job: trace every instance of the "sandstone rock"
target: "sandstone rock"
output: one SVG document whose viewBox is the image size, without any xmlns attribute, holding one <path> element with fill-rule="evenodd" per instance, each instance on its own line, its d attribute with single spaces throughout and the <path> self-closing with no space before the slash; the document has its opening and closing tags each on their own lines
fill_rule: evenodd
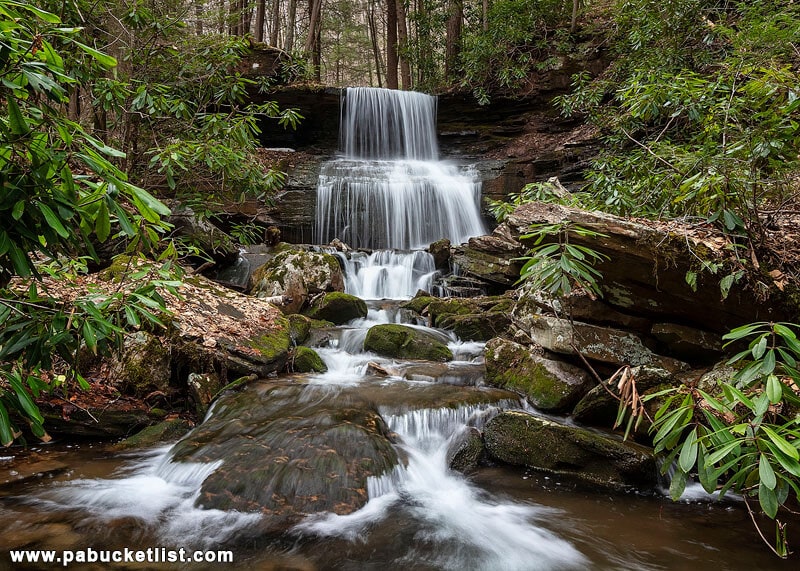
<svg viewBox="0 0 800 571">
<path fill-rule="evenodd" d="M 190 373 L 187 382 L 187 386 L 189 401 L 193 404 L 194 410 L 198 418 L 201 419 L 205 416 L 211 403 L 216 395 L 222 390 L 223 386 L 218 376 L 212 373 Z"/>
<path fill-rule="evenodd" d="M 238 248 L 229 236 L 206 219 L 199 217 L 191 208 L 174 201 L 168 204 L 172 211 L 171 215 L 165 220 L 174 225 L 173 234 L 186 240 L 191 244 L 196 246 L 220 264 L 231 264 L 239 257 Z"/>
<path fill-rule="evenodd" d="M 355 296 L 341 292 L 331 292 L 325 294 L 321 297 L 313 302 L 309 308 L 303 313 L 313 319 L 328 321 L 338 325 L 344 324 L 354 319 L 362 318 L 366 318 L 368 311 L 366 303 L 361 299 Z"/>
<path fill-rule="evenodd" d="M 302 309 L 311 296 L 320 293 L 344 290 L 344 279 L 342 270 L 335 256 L 325 253 L 296 250 L 288 250 L 280 253 L 264 265 L 254 271 L 252 278 L 253 286 L 250 292 L 257 297 L 270 297 L 278 295 L 288 296 L 292 301 L 283 308 L 285 313 L 297 313 Z"/>
<path fill-rule="evenodd" d="M 530 331 L 528 333 L 533 341 L 556 353 L 572 355 L 576 354 L 576 348 L 587 359 L 619 366 L 656 365 L 674 370 L 686 369 L 686 365 L 673 359 L 657 355 L 648 349 L 637 335 L 617 329 L 599 326 L 547 316 L 540 316 L 532 322 Z"/>
<path fill-rule="evenodd" d="M 133 435 L 117 443 L 114 448 L 120 450 L 126 450 L 138 448 L 147 448 L 163 442 L 174 441 L 185 435 L 192 428 L 193 424 L 182 418 L 175 418 L 170 420 L 166 420 L 148 427 Z"/>
<path fill-rule="evenodd" d="M 663 343 L 671 355 L 687 360 L 711 362 L 722 355 L 723 349 L 723 341 L 719 335 L 691 327 L 670 323 L 657 323 L 652 326 L 651 333 L 659 342 Z"/>
<path fill-rule="evenodd" d="M 368 502 L 367 479 L 389 473 L 398 462 L 397 452 L 390 442 L 388 429 L 372 403 L 354 392 L 332 398 L 325 388 L 317 388 L 318 394 L 309 398 L 309 387 L 298 384 L 261 382 L 249 385 L 244 391 L 224 394 L 207 420 L 174 446 L 172 461 L 176 463 L 186 462 L 221 463 L 204 481 L 196 503 L 207 509 L 236 510 L 264 514 L 256 525 L 263 534 L 281 534 L 311 513 L 330 512 L 342 515 L 354 512 Z"/>
<path fill-rule="evenodd" d="M 109 376 L 112 380 L 112 384 L 124 394 L 138 398 L 142 398 L 155 391 L 166 393 L 170 392 L 171 364 L 171 358 L 167 340 L 155 336 L 143 331 L 139 331 L 125 336 L 121 356 L 112 356 L 109 360 Z"/>
<path fill-rule="evenodd" d="M 484 447 L 482 435 L 478 429 L 474 427 L 468 427 L 452 442 L 448 449 L 447 456 L 447 464 L 453 470 L 464 473 L 468 472 L 477 468 L 479 462 L 484 453 Z"/>
<path fill-rule="evenodd" d="M 403 325 L 391 324 L 380 324 L 372 327 L 367 334 L 364 344 L 364 351 L 372 351 L 380 355 L 393 358 L 420 359 L 435 361 L 447 361 L 452 360 L 453 356 L 448 346 L 431 333 L 423 330 Z"/>
<path fill-rule="evenodd" d="M 594 384 L 589 374 L 582 369 L 570 364 L 545 358 L 532 349 L 505 339 L 497 338 L 487 343 L 485 351 L 486 373 L 486 382 L 491 385 L 522 393 L 534 407 L 547 411 L 563 411 L 568 409 L 578 401 Z"/>
<path fill-rule="evenodd" d="M 545 472 L 566 475 L 593 484 L 615 489 L 651 489 L 657 485 L 657 471 L 654 456 L 650 450 L 634 444 L 617 440 L 594 431 L 562 424 L 521 411 L 506 411 L 498 415 L 487 424 L 484 430 L 484 437 L 487 451 L 492 458 L 510 464 L 528 467 Z"/>
<path fill-rule="evenodd" d="M 591 389 L 577 404 L 573 410 L 573 417 L 576 422 L 607 429 L 611 429 L 617 417 L 619 401 L 611 394 L 618 395 L 619 393 L 615 382 L 607 383 L 605 387 L 598 385 Z M 635 380 L 638 393 L 642 396 L 667 388 L 680 385 L 680 381 L 670 372 L 660 368 L 645 366 L 631 368 L 631 373 Z M 661 401 L 649 401 L 645 406 L 652 417 L 661 405 Z M 639 438 L 648 439 L 646 432 L 649 427 L 644 422 L 640 428 Z"/>
<path fill-rule="evenodd" d="M 591 239 L 572 236 L 571 242 L 590 247 L 610 258 L 596 267 L 603 277 L 600 282 L 604 301 L 623 312 L 687 324 L 720 333 L 746 322 L 778 320 L 784 315 L 778 294 L 764 301 L 756 293 L 741 287 L 734 288 L 725 300 L 720 294 L 719 276 L 698 272 L 697 292 L 686 283 L 686 271 L 696 270 L 697 259 L 725 262 L 729 254 L 727 238 L 710 228 L 699 233 L 677 223 L 669 225 L 631 220 L 600 212 L 593 212 L 552 204 L 534 202 L 521 205 L 504 221 L 505 231 L 516 238 L 528 233 L 532 224 L 553 224 L 570 221 L 587 229 L 603 233 L 607 236 Z"/>
</svg>

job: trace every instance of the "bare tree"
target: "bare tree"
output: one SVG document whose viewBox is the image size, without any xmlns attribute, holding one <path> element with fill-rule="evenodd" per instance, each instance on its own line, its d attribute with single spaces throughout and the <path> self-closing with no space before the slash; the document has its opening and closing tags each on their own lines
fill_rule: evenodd
<svg viewBox="0 0 800 571">
<path fill-rule="evenodd" d="M 408 55 L 409 55 L 407 20 L 405 5 L 405 0 L 395 0 L 397 9 L 397 25 L 399 48 L 399 63 L 403 89 L 408 90 L 412 89 L 411 73 Z"/>
<path fill-rule="evenodd" d="M 264 42 L 264 30 L 265 20 L 266 0 L 257 0 L 254 35 L 255 42 Z"/>
<path fill-rule="evenodd" d="M 387 28 L 386 41 L 386 56 L 387 64 L 386 81 L 388 89 L 398 89 L 398 66 L 397 37 L 398 33 L 397 26 L 397 0 L 386 0 L 386 24 Z"/>
<path fill-rule="evenodd" d="M 297 0 L 289 0 L 289 6 L 286 24 L 286 30 L 284 46 L 284 50 L 289 53 L 293 52 L 294 45 L 296 18 Z"/>
<path fill-rule="evenodd" d="M 383 66 L 381 60 L 375 13 L 375 0 L 369 0 L 368 11 L 368 20 L 372 47 L 378 86 L 382 88 L 382 81 L 381 70 Z"/>
<path fill-rule="evenodd" d="M 445 57 L 445 73 L 448 78 L 454 78 L 456 72 L 461 45 L 461 33 L 463 17 L 463 0 L 449 0 L 448 10 L 449 14 L 447 25 Z"/>
<path fill-rule="evenodd" d="M 272 21 L 270 33 L 270 45 L 278 47 L 280 29 L 281 25 L 280 18 L 280 14 L 281 0 L 273 0 L 271 19 Z"/>
</svg>

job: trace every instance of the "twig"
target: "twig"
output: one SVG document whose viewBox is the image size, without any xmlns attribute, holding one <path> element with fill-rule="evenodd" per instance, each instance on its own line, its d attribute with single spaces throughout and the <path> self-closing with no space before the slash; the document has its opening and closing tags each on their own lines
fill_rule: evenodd
<svg viewBox="0 0 800 571">
<path fill-rule="evenodd" d="M 742 495 L 743 499 L 749 515 L 756 530 L 761 539 L 774 554 L 782 559 L 786 559 L 790 553 L 790 552 L 785 555 L 781 555 L 772 545 L 766 538 L 762 532 L 756 521 L 754 512 L 750 506 L 748 501 L 746 495 Z M 776 520 L 777 525 L 782 528 L 784 526 Z"/>
</svg>

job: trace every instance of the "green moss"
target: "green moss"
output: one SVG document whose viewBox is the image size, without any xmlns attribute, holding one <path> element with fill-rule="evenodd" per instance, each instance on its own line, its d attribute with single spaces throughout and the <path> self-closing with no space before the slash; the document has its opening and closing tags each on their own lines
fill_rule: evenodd
<svg viewBox="0 0 800 571">
<path fill-rule="evenodd" d="M 313 327 L 313 323 L 311 319 L 305 316 L 298 314 L 291 314 L 286 317 L 289 323 L 290 329 L 290 335 L 295 345 L 296 344 L 301 344 L 307 340 L 311 329 Z"/>
<path fill-rule="evenodd" d="M 328 292 L 304 313 L 309 317 L 329 321 L 335 324 L 343 324 L 353 319 L 364 318 L 367 316 L 368 310 L 366 303 L 361 299 L 355 296 L 341 292 Z"/>
<path fill-rule="evenodd" d="M 419 296 L 412 299 L 402 303 L 400 305 L 401 308 L 408 309 L 417 313 L 421 315 L 423 312 L 435 298 L 431 296 Z"/>
<path fill-rule="evenodd" d="M 268 361 L 276 360 L 287 353 L 292 346 L 291 333 L 291 327 L 287 318 L 278 318 L 275 323 L 276 329 L 271 332 L 249 340 L 248 345 L 259 352 Z"/>
<path fill-rule="evenodd" d="M 390 324 L 383 324 L 372 327 L 367 334 L 364 344 L 364 349 L 385 356 L 399 358 L 419 359 L 435 361 L 452 361 L 453 355 L 449 348 L 429 333 L 413 328 L 402 325 Z"/>
<path fill-rule="evenodd" d="M 147 427 L 136 434 L 123 440 L 114 446 L 120 450 L 149 447 L 161 442 L 177 440 L 191 429 L 191 424 L 187 421 L 182 419 L 169 420 Z"/>
<path fill-rule="evenodd" d="M 309 373 L 313 372 L 320 373 L 327 371 L 327 367 L 318 354 L 311 348 L 303 346 L 299 346 L 295 348 L 293 356 L 290 360 L 290 366 L 293 371 L 301 373 Z"/>
</svg>

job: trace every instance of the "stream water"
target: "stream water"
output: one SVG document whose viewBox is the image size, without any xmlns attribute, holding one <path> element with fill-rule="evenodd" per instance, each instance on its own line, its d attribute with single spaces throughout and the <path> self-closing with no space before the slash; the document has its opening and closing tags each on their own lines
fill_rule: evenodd
<svg viewBox="0 0 800 571">
<path fill-rule="evenodd" d="M 415 249 L 444 236 L 456 242 L 485 232 L 478 213 L 479 187 L 466 170 L 436 163 L 435 99 L 420 95 L 362 89 L 348 91 L 343 118 L 345 155 L 324 168 L 320 183 L 320 242 L 336 236 L 353 245 L 397 249 L 343 256 L 349 292 L 369 300 L 369 316 L 327 332 L 316 344 L 328 372 L 254 382 L 240 392 L 218 398 L 203 424 L 177 444 L 127 455 L 103 446 L 60 447 L 58 443 L 32 451 L 46 459 L 64 462 L 69 468 L 55 476 L 0 488 L 0 517 L 6 524 L 0 539 L 0 548 L 79 549 L 172 548 L 233 550 L 235 569 L 361 570 L 366 569 L 540 570 L 557 569 L 787 569 L 792 565 L 773 558 L 757 540 L 740 505 L 688 499 L 676 504 L 660 494 L 607 495 L 558 478 L 500 466 L 481 466 L 466 476 L 449 468 L 450 455 L 463 432 L 481 427 L 501 409 L 527 407 L 516 395 L 483 386 L 483 343 L 462 342 L 449 332 L 428 329 L 399 308 L 398 301 L 430 286 L 435 270 L 430 255 Z M 299 496 L 324 475 L 310 472 L 304 453 L 320 455 L 306 435 L 363 406 L 375 411 L 390 432 L 392 451 L 401 461 L 392 468 L 367 479 L 364 506 L 346 515 L 308 509 L 299 523 L 292 521 L 281 534 L 263 532 L 272 516 L 241 509 L 213 509 L 204 505 L 227 494 L 235 499 L 276 496 L 286 489 Z M 429 331 L 450 346 L 455 358 L 449 363 L 400 362 L 363 351 L 367 330 L 380 323 L 403 323 Z M 258 462 L 274 449 L 295 451 L 270 461 L 286 464 L 287 471 L 261 472 Z M 218 564 L 167 565 L 135 564 L 134 569 L 221 569 Z M 349 462 L 348 442 L 321 451 Z M 14 566 L 3 556 L 0 568 L 49 568 L 45 566 Z M 108 565 L 87 563 L 69 568 L 108 569 Z M 370 137 L 374 133 L 395 133 L 395 138 Z M 421 227 L 405 224 L 415 218 Z"/>
</svg>

